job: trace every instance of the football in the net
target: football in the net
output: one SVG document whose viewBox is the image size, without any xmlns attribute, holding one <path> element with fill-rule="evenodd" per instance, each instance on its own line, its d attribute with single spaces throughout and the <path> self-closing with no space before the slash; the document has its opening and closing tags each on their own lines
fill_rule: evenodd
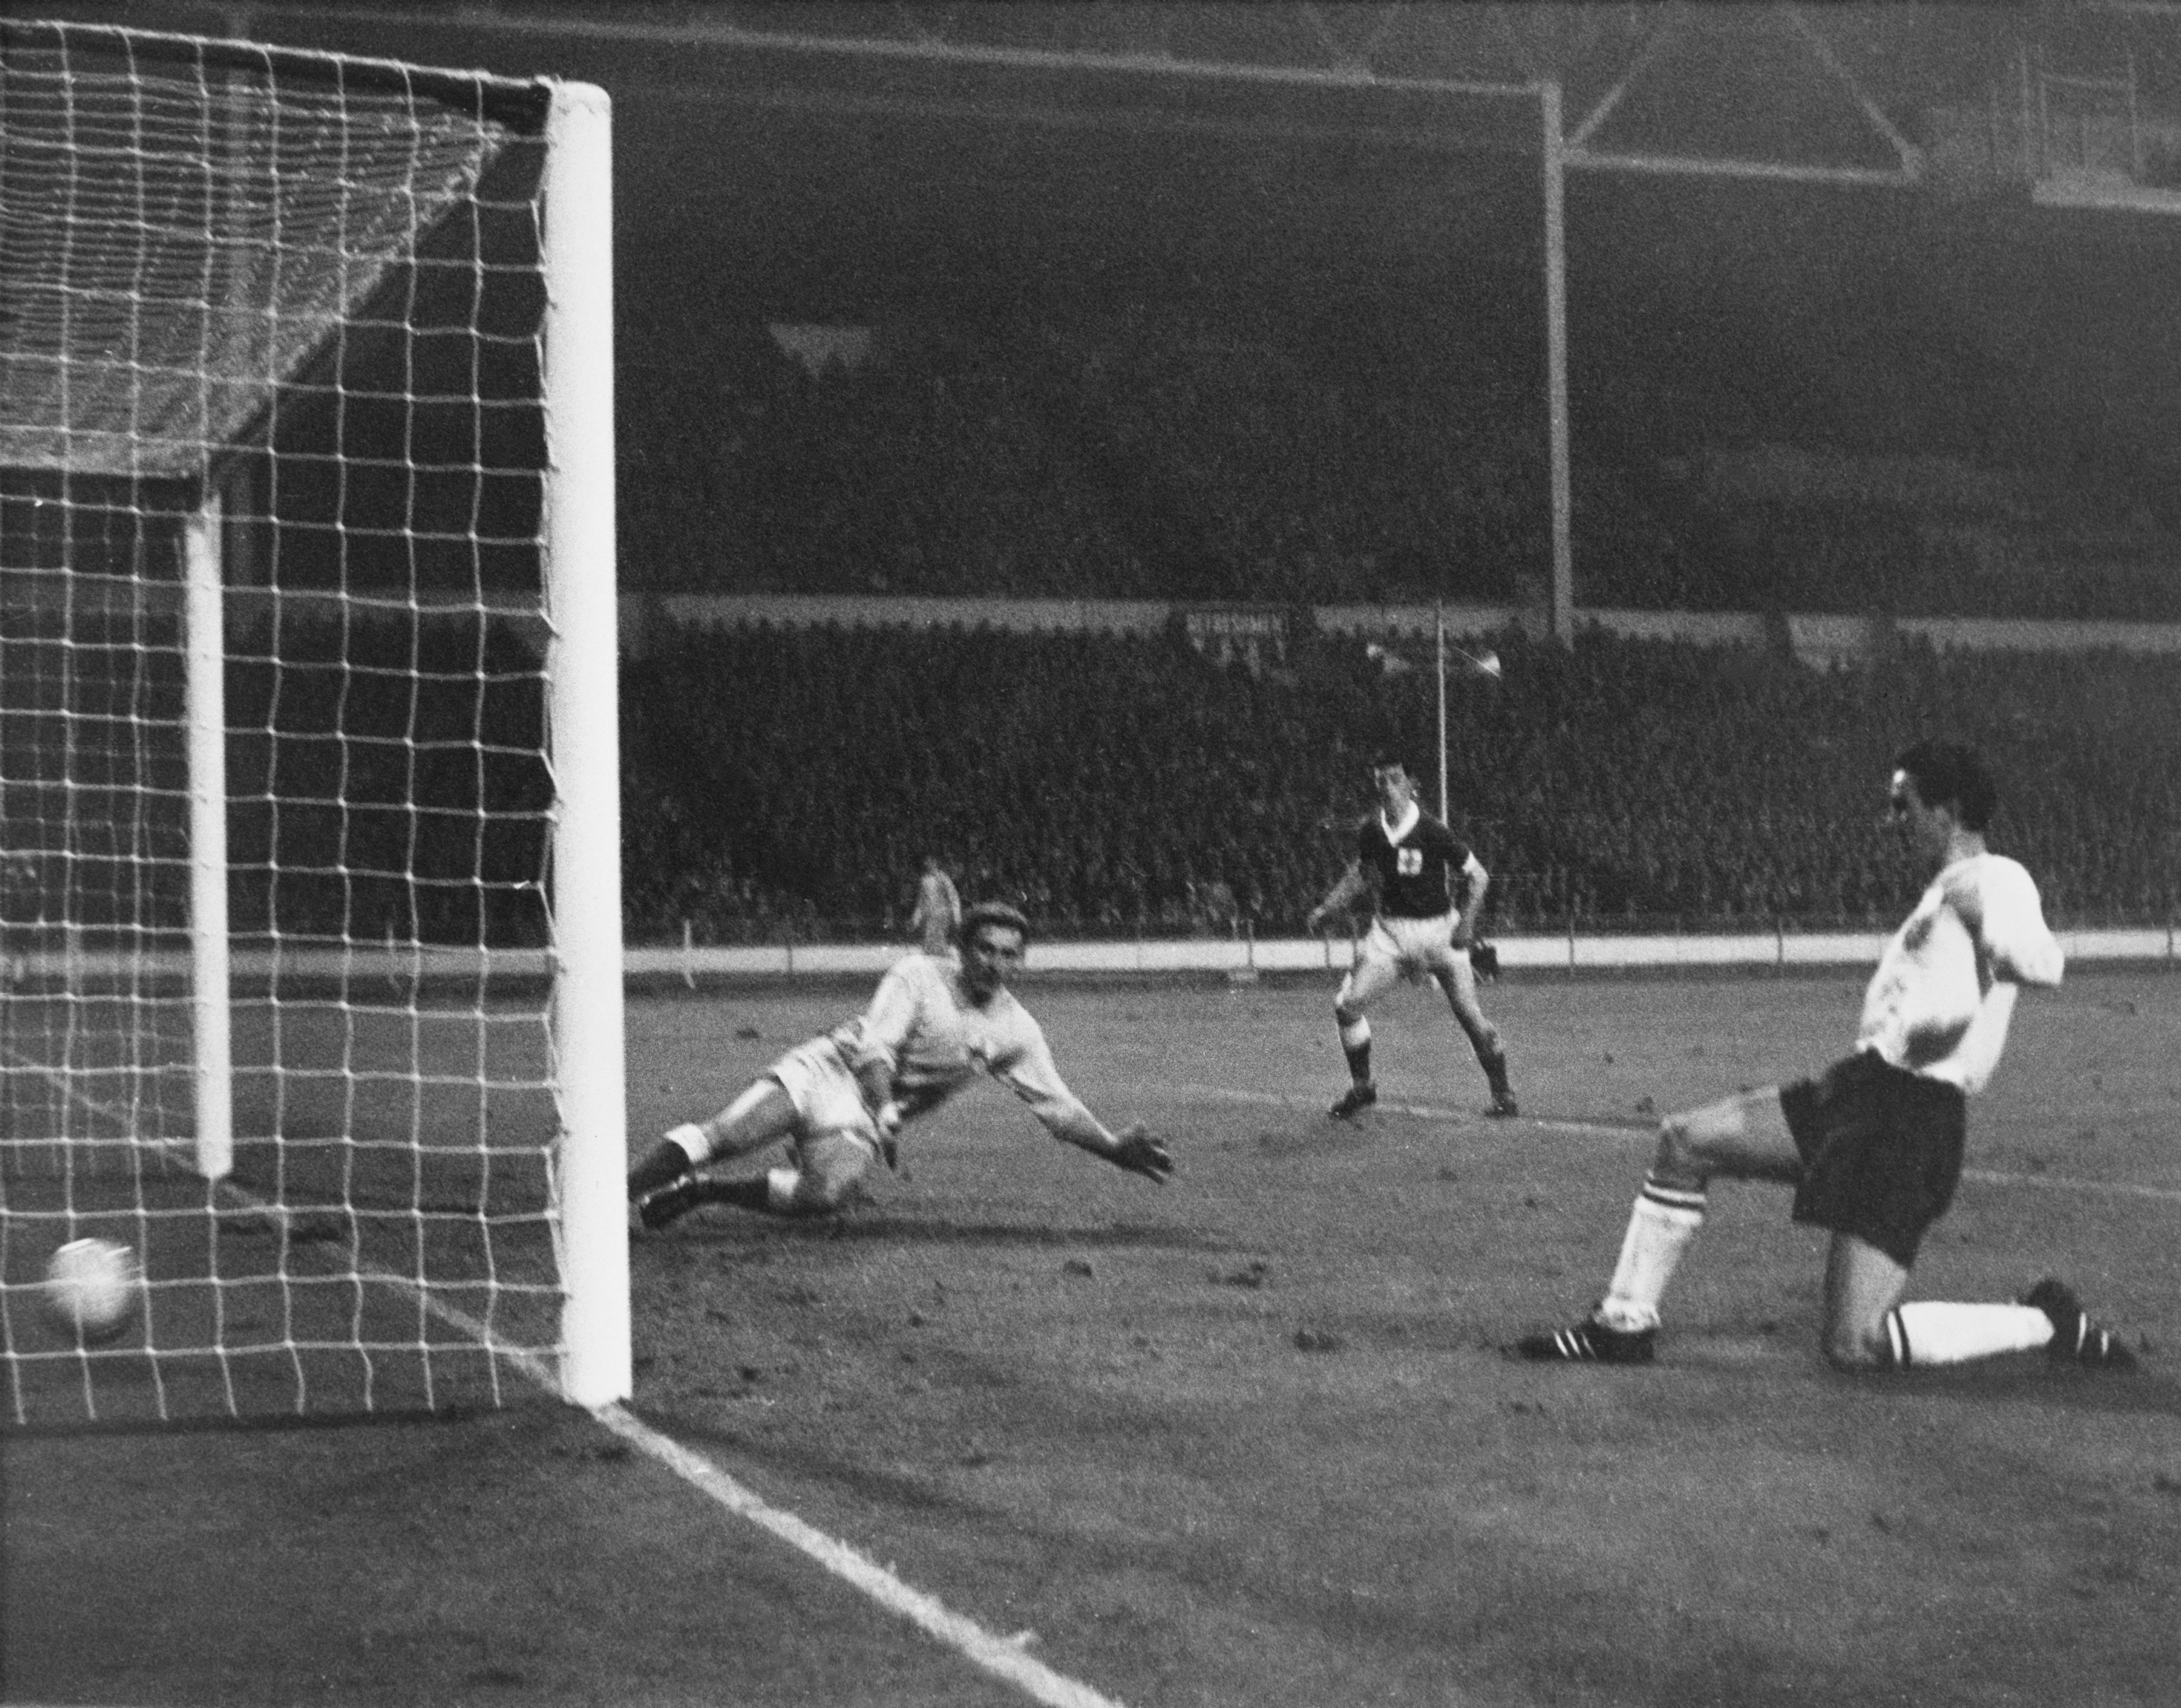
<svg viewBox="0 0 2181 1708">
<path fill-rule="evenodd" d="M 48 1263 L 44 1285 L 45 1303 L 54 1322 L 65 1334 L 86 1345 L 111 1340 L 126 1330 L 136 1314 L 143 1284 L 136 1253 L 129 1246 L 105 1238 L 86 1237 L 69 1241 L 56 1250 Z"/>
</svg>

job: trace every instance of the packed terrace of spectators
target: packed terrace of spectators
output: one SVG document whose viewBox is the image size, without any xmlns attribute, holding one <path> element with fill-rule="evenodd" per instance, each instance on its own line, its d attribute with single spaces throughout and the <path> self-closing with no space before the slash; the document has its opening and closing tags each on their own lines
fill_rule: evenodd
<svg viewBox="0 0 2181 1708">
<path fill-rule="evenodd" d="M 1403 755 L 1435 805 L 1438 758 L 1428 649 L 1394 675 L 1350 638 L 1300 633 L 1278 655 L 1219 664 L 1175 633 L 1140 638 L 941 629 L 665 630 L 624 675 L 625 899 L 631 941 L 749 942 L 898 932 L 923 854 L 939 854 L 969 896 L 1015 898 L 1059 935 L 1292 934 L 1347 860 L 1375 755 Z M 1927 877 L 1883 821 L 1891 760 L 1911 740 L 1938 733 L 1970 740 L 1988 755 L 2002 783 L 1993 844 L 2029 864 L 2060 923 L 2168 922 L 2181 907 L 2181 663 L 2103 655 L 1933 653 L 1912 647 L 1885 661 L 1821 672 L 1778 656 L 1587 633 L 1570 649 L 1502 638 L 1503 678 L 1450 680 L 1449 816 L 1494 873 L 1489 921 L 1494 931 L 1890 926 Z"/>
</svg>

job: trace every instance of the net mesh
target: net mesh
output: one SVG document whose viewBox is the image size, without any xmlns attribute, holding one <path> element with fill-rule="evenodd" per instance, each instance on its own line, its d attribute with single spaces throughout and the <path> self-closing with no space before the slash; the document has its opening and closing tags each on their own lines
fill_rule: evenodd
<svg viewBox="0 0 2181 1708">
<path fill-rule="evenodd" d="M 0 1411 L 19 1423 L 457 1405 L 500 1400 L 505 1356 L 551 1352 L 559 1305 L 545 865 L 554 793 L 545 732 L 540 235 L 544 100 L 538 89 L 411 68 L 101 28 L 0 22 Z M 232 1172 L 202 1169 L 207 944 L 192 909 L 191 623 L 184 574 L 193 528 L 215 556 L 229 925 L 218 1035 L 231 1056 Z M 134 1246 L 146 1274 L 141 1303 L 118 1339 L 85 1346 L 52 1319 L 40 1285 L 52 1250 L 86 1233 Z"/>
</svg>

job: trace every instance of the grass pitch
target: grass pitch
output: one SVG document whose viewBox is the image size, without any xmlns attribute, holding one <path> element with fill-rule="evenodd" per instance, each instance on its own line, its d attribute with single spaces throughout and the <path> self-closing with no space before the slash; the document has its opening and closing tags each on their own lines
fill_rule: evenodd
<svg viewBox="0 0 2181 1708">
<path fill-rule="evenodd" d="M 1510 1043 L 1523 1116 L 1488 1121 L 1484 1083 L 1434 994 L 1397 991 L 1374 1013 L 1381 1106 L 1352 1125 L 1323 1114 L 1343 1078 L 1326 983 L 1094 987 L 1022 981 L 1072 1084 L 1110 1123 L 1142 1117 L 1175 1141 L 1182 1172 L 1162 1190 L 1053 1144 L 1003 1091 L 980 1086 L 909 1131 L 906 1175 L 837 1222 L 802 1226 L 712 1208 L 633 1247 L 638 1414 L 751 1488 L 1109 1700 L 1135 1705 L 2026 1705 L 2169 1703 L 2181 1668 L 2181 978 L 2094 972 L 2021 1005 L 2007 1063 L 1971 1112 L 1970 1172 L 1919 1265 L 1915 1296 L 2002 1299 L 2052 1269 L 2147 1350 L 2132 1377 L 2050 1369 L 2039 1356 L 1886 1379 L 1835 1374 L 1815 1350 L 1823 1236 L 1789 1224 L 1784 1190 L 1725 1183 L 1671 1293 L 1656 1366 L 1607 1370 L 1510 1363 L 1505 1341 L 1587 1309 L 1609 1273 L 1660 1112 L 1823 1065 L 1849 1042 L 1861 979 L 1509 980 L 1484 993 Z M 367 1426 L 0 1438 L 7 1522 L 0 1691 L 10 1701 L 988 1703 L 1026 1700 L 605 1436 L 584 1414 L 544 1403 L 481 1416 Z M 864 983 L 639 998 L 629 1016 L 632 1140 L 719 1107 L 778 1052 L 860 1007 Z"/>
<path fill-rule="evenodd" d="M 1344 1075 L 1320 987 L 1024 987 L 1074 1086 L 1110 1123 L 1140 1116 L 1174 1139 L 1183 1170 L 1162 1191 L 1052 1144 L 1004 1093 L 980 1087 L 910 1131 L 907 1179 L 832 1229 L 796 1228 L 714 1209 L 637 1250 L 640 1411 L 997 1630 L 1033 1630 L 1047 1661 L 1126 1700 L 1169 1703 L 2026 1703 L 2159 1701 L 2181 1669 L 2180 1318 L 2181 980 L 2096 973 L 2020 1009 L 2008 1061 L 1972 1110 L 1971 1174 L 1920 1260 L 1913 1296 L 2006 1299 L 2052 1269 L 2147 1349 L 2145 1371 L 2123 1379 L 2049 1369 L 2040 1356 L 1884 1379 L 1835 1374 L 1815 1350 L 1823 1236 L 1789 1224 L 1784 1190 L 1726 1183 L 1669 1300 L 1659 1365 L 1639 1370 L 1542 1368 L 1508 1362 L 1505 1342 L 1586 1310 L 1609 1274 L 1660 1112 L 1822 1066 L 1851 1042 L 1860 978 L 1505 982 L 1485 994 L 1510 1042 L 1523 1118 L 1488 1121 L 1485 1084 L 1434 993 L 1399 992 L 1374 1016 L 1381 1107 L 1351 1125 L 1324 1115 Z M 849 992 L 662 1003 L 633 1028 L 633 1132 L 711 1110 L 778 1050 L 856 1006 Z"/>
</svg>

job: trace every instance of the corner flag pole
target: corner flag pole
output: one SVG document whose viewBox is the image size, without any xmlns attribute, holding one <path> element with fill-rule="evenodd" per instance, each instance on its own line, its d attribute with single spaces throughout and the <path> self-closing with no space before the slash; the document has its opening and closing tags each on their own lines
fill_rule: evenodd
<svg viewBox="0 0 2181 1708">
<path fill-rule="evenodd" d="M 1435 659 L 1437 683 L 1437 700 L 1439 817 L 1446 821 L 1449 811 L 1445 635 L 1442 599 L 1434 597 Z"/>
</svg>

